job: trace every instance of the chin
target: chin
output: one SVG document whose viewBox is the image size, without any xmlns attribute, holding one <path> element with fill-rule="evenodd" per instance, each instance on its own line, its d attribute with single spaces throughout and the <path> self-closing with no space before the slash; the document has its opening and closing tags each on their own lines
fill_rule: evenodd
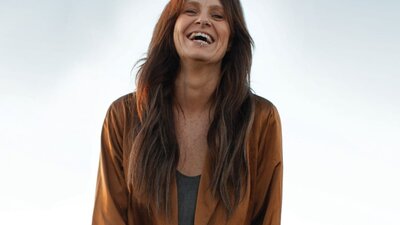
<svg viewBox="0 0 400 225">
<path fill-rule="evenodd" d="M 182 59 L 186 59 L 192 61 L 206 62 L 210 61 L 212 57 L 208 56 L 210 55 L 199 53 L 193 53 L 191 54 L 186 54 L 185 56 L 181 56 Z"/>
<path fill-rule="evenodd" d="M 196 61 L 200 61 L 205 62 L 210 61 L 211 57 L 202 55 L 196 55 L 188 58 L 191 58 L 189 59 Z"/>
</svg>

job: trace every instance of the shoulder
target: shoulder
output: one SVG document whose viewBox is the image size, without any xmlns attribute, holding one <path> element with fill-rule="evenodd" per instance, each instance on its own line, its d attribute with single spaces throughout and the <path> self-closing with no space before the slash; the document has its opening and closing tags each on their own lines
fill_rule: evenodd
<svg viewBox="0 0 400 225">
<path fill-rule="evenodd" d="M 123 129 L 128 126 L 132 125 L 133 120 L 135 117 L 135 92 L 131 92 L 131 93 L 126 94 L 117 98 L 113 101 L 110 104 L 106 114 L 106 119 L 105 117 L 106 122 L 113 124 L 114 127 L 118 129 Z"/>
<path fill-rule="evenodd" d="M 280 121 L 279 113 L 276 106 L 273 103 L 267 99 L 262 97 L 255 94 L 253 94 L 254 110 L 254 117 L 255 121 L 259 121 L 260 122 L 264 121 L 267 122 L 271 122 L 271 120 L 278 120 Z"/>
<path fill-rule="evenodd" d="M 113 101 L 112 102 L 109 107 L 108 110 L 107 114 L 110 115 L 110 114 L 117 117 L 127 117 L 132 116 L 135 110 L 135 92 L 130 92 L 132 93 L 129 93 L 119 97 Z"/>
<path fill-rule="evenodd" d="M 112 102 L 109 108 L 109 110 L 114 110 L 119 112 L 124 111 L 133 111 L 133 107 L 135 103 L 135 92 L 130 92 L 132 93 L 129 93 L 119 97 Z"/>
<path fill-rule="evenodd" d="M 258 156 L 259 162 L 263 162 L 263 160 L 270 160 L 271 165 L 273 165 L 277 162 L 281 161 L 282 149 L 282 144 L 281 123 L 279 114 L 277 109 L 275 105 L 270 101 L 260 96 L 255 95 L 253 96 L 254 108 L 254 116 L 252 124 L 250 139 L 252 144 L 258 149 L 256 152 Z"/>
</svg>

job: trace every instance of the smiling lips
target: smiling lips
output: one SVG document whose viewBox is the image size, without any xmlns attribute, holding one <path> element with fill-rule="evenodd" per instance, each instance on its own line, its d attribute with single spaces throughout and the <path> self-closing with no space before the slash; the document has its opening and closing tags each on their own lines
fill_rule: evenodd
<svg viewBox="0 0 400 225">
<path fill-rule="evenodd" d="M 188 35 L 188 39 L 192 40 L 190 41 L 196 41 L 205 44 L 211 44 L 215 41 L 214 40 L 211 35 L 208 34 L 203 32 L 195 32 L 197 31 L 193 32 Z"/>
</svg>

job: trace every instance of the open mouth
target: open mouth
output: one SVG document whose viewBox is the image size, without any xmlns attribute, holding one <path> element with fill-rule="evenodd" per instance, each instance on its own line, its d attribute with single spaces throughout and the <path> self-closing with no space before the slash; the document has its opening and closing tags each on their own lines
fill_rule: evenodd
<svg viewBox="0 0 400 225">
<path fill-rule="evenodd" d="M 191 32 L 187 37 L 189 40 L 199 42 L 205 44 L 210 44 L 214 43 L 214 40 L 211 35 L 208 34 L 203 32 Z"/>
</svg>

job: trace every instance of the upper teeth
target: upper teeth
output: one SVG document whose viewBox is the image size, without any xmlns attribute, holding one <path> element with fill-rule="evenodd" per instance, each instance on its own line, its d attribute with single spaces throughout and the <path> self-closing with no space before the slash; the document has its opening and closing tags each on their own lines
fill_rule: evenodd
<svg viewBox="0 0 400 225">
<path fill-rule="evenodd" d="M 190 35 L 189 39 L 190 37 L 190 40 L 192 40 L 196 37 L 200 36 L 206 38 L 208 44 L 209 42 L 209 44 L 212 43 L 212 39 L 208 34 L 200 32 L 194 32 Z"/>
</svg>

